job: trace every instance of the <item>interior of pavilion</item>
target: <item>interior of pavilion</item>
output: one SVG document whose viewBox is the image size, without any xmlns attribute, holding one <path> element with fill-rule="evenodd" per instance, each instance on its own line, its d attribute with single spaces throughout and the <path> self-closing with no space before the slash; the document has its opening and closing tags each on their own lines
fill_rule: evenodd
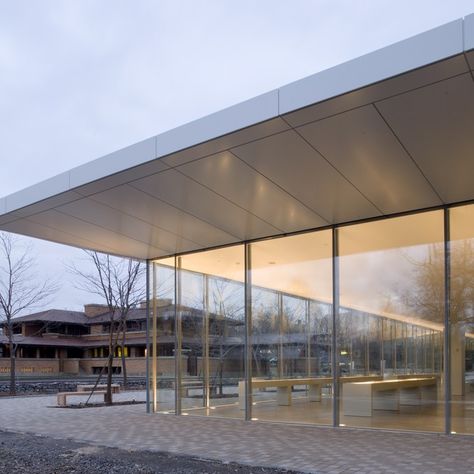
<svg viewBox="0 0 474 474">
<path fill-rule="evenodd" d="M 450 431 L 474 434 L 474 204 L 361 223 L 253 242 L 247 248 L 242 244 L 157 260 L 150 265 L 150 402 L 152 411 L 193 416 L 216 416 L 267 421 L 393 429 L 444 432 L 448 415 Z M 164 323 L 157 308 L 163 300 L 172 300 L 176 308 L 174 321 Z M 449 224 L 449 240 L 446 246 L 446 218 Z M 336 397 L 333 380 L 337 373 L 338 380 Z M 449 407 L 446 411 L 446 393 L 450 394 Z"/>
</svg>

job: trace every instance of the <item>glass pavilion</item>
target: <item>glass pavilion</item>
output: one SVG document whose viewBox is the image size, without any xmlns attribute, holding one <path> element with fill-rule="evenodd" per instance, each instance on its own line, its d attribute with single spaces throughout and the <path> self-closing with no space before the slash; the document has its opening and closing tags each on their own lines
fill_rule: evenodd
<svg viewBox="0 0 474 474">
<path fill-rule="evenodd" d="M 474 434 L 474 114 L 474 14 L 319 73 L 93 161 L 0 200 L 0 229 L 84 248 L 148 260 L 148 411 L 160 413 L 344 426 Z M 164 300 L 173 302 L 175 310 L 171 320 L 164 321 L 158 309 Z"/>
</svg>

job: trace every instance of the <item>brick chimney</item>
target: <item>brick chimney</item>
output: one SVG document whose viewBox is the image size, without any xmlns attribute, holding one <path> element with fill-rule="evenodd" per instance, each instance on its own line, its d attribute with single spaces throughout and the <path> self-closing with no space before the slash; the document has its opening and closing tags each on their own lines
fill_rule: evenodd
<svg viewBox="0 0 474 474">
<path fill-rule="evenodd" d="M 85 305 L 84 306 L 84 312 L 87 317 L 94 317 L 107 312 L 109 311 L 108 306 L 104 304 L 87 304 Z"/>
</svg>

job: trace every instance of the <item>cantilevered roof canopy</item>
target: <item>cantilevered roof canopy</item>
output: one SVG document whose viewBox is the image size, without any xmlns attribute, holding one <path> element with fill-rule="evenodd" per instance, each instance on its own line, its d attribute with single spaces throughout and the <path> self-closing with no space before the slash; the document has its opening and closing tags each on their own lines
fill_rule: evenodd
<svg viewBox="0 0 474 474">
<path fill-rule="evenodd" d="M 62 243 L 127 256 L 151 258 L 346 222 L 474 199 L 474 14 L 280 88 L 83 165 L 0 200 L 0 229 Z"/>
</svg>

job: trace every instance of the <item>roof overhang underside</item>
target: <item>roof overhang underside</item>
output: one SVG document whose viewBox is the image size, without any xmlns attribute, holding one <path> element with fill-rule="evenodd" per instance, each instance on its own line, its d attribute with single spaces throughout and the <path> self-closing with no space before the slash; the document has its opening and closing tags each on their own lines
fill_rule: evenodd
<svg viewBox="0 0 474 474">
<path fill-rule="evenodd" d="M 74 246 L 120 255 L 147 259 L 353 221 L 472 200 L 474 193 L 474 14 L 464 18 L 304 79 L 93 161 L 0 200 L 0 229 Z"/>
</svg>

